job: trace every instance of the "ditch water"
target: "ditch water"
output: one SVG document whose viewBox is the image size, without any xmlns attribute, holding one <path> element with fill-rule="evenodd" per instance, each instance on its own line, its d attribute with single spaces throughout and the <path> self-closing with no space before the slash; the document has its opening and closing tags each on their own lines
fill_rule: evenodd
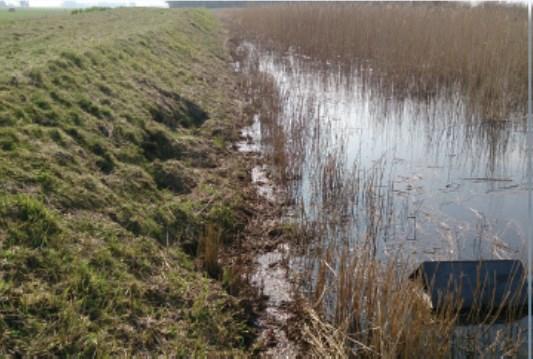
<svg viewBox="0 0 533 359">
<path fill-rule="evenodd" d="M 519 259 L 526 263 L 527 196 L 525 170 L 525 122 L 522 116 L 512 115 L 496 124 L 484 121 L 471 114 L 459 91 L 445 91 L 423 99 L 411 97 L 399 98 L 389 93 L 385 95 L 367 82 L 356 69 L 348 74 L 332 65 L 316 66 L 308 59 L 289 53 L 282 55 L 266 51 L 258 51 L 253 45 L 245 43 L 249 61 L 274 84 L 279 96 L 278 123 L 283 127 L 289 162 L 288 187 L 292 202 L 298 210 L 300 221 L 322 223 L 327 242 L 346 241 L 354 245 L 363 238 L 373 242 L 375 256 L 383 259 L 393 256 L 402 256 L 413 269 L 426 260 Z M 261 132 L 258 118 L 250 129 Z M 246 71 L 241 63 L 239 70 Z"/>
<path fill-rule="evenodd" d="M 359 79 L 354 71 L 349 82 L 333 66 L 318 73 L 306 61 L 293 54 L 282 57 L 263 52 L 259 58 L 259 71 L 270 75 L 281 96 L 281 117 L 288 136 L 288 151 L 299 155 L 291 187 L 295 202 L 301 205 L 305 216 L 316 220 L 327 216 L 329 201 L 336 193 L 326 186 L 334 187 L 344 197 L 335 199 L 335 205 L 343 207 L 345 220 L 351 221 L 350 233 L 354 241 L 371 233 L 375 236 L 378 256 L 401 252 L 416 261 L 440 259 L 454 260 L 511 258 L 525 260 L 527 212 L 525 165 L 525 122 L 517 115 L 496 124 L 486 123 L 469 114 L 460 93 L 437 95 L 429 100 L 386 98 Z M 376 209 L 369 214 L 368 205 L 360 205 L 371 189 Z"/>
</svg>

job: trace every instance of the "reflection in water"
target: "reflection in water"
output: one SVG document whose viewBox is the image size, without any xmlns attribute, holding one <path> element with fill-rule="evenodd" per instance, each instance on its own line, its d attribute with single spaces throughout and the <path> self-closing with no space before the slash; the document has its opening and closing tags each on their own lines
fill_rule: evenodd
<svg viewBox="0 0 533 359">
<path fill-rule="evenodd" d="M 359 191 L 355 194 L 351 232 L 354 240 L 372 230 L 377 236 L 377 255 L 400 251 L 421 261 L 431 259 L 456 259 L 521 258 L 525 244 L 526 200 L 525 196 L 523 122 L 516 117 L 497 124 L 483 122 L 469 114 L 458 92 L 437 95 L 427 99 L 420 99 L 387 97 L 366 84 L 355 71 L 349 81 L 334 69 L 324 71 L 293 55 L 281 58 L 269 53 L 258 56 L 260 71 L 270 74 L 282 95 L 282 117 L 288 133 L 301 138 L 291 138 L 301 149 L 301 167 L 293 185 L 295 200 L 302 204 L 306 215 L 313 218 L 324 215 L 327 199 L 321 197 L 321 188 L 329 183 L 324 177 L 329 167 L 336 168 L 338 176 L 358 178 Z M 377 224 L 366 206 L 356 205 L 364 200 L 364 187 L 371 181 L 382 219 Z M 290 131 L 305 126 L 305 131 Z M 351 178 L 340 179 L 347 183 Z"/>
<path fill-rule="evenodd" d="M 370 313 L 382 304 L 396 303 L 393 294 L 381 301 L 372 302 L 367 298 L 378 292 L 386 284 L 366 284 L 395 280 L 390 271 L 380 272 L 368 258 L 352 260 L 370 248 L 371 258 L 391 259 L 392 267 L 401 258 L 401 264 L 394 272 L 407 274 L 425 260 L 507 259 L 524 259 L 526 212 L 524 121 L 518 115 L 498 123 L 488 123 L 470 113 L 459 92 L 447 89 L 427 97 L 397 97 L 393 91 L 385 91 L 368 75 L 371 71 L 347 73 L 332 67 L 313 63 L 292 53 L 281 56 L 268 52 L 261 52 L 249 44 L 245 44 L 250 58 L 238 70 L 246 72 L 248 66 L 269 79 L 276 89 L 279 102 L 276 124 L 283 127 L 287 169 L 285 177 L 298 222 L 313 230 L 320 243 L 307 246 L 303 255 L 292 260 L 310 279 L 303 288 L 323 304 L 325 316 L 337 323 L 341 312 L 361 315 L 351 322 L 360 327 L 348 329 L 366 341 L 367 325 L 377 325 L 367 320 Z M 491 357 L 512 347 L 519 350 L 524 323 L 517 322 L 512 325 L 463 327 L 455 328 L 452 343 L 454 358 L 470 357 L 469 351 Z M 251 130 L 265 132 L 269 123 L 259 125 L 257 116 Z M 265 140 L 263 150 L 270 153 L 275 144 Z M 448 330 L 445 322 L 437 335 L 445 337 Z M 346 269 L 352 278 L 340 281 Z M 355 291 L 344 291 L 347 286 Z"/>
</svg>

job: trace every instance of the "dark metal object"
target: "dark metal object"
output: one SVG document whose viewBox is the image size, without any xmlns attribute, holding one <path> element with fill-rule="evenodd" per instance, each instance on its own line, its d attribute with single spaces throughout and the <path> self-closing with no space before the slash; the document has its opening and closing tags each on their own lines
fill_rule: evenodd
<svg viewBox="0 0 533 359">
<path fill-rule="evenodd" d="M 414 280 L 421 280 L 425 292 L 429 297 L 433 311 L 438 312 L 450 308 L 458 313 L 460 324 L 472 324 L 484 322 L 491 320 L 500 321 L 511 321 L 521 318 L 527 314 L 527 289 L 525 285 L 526 274 L 522 263 L 518 260 L 486 260 L 484 261 L 431 261 L 423 262 L 409 277 Z"/>
</svg>

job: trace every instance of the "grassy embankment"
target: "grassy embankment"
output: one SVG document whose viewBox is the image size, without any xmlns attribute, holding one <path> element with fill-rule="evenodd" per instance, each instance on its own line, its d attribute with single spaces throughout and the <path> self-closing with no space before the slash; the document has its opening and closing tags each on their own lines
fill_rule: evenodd
<svg viewBox="0 0 533 359">
<path fill-rule="evenodd" d="M 47 17 L 52 17 L 64 15 L 68 13 L 68 10 L 59 8 L 17 8 L 16 11 L 12 12 L 5 8 L 0 10 L 0 24 L 4 24 L 10 22 L 20 20 L 24 20 L 40 18 Z"/>
<path fill-rule="evenodd" d="M 194 256 L 203 257 L 205 239 L 230 242 L 242 225 L 238 212 L 243 203 L 237 178 L 246 177 L 236 159 L 229 156 L 224 144 L 235 136 L 234 124 L 236 112 L 230 98 L 232 85 L 218 22 L 206 11 L 191 11 L 124 9 L 0 22 L 0 328 L 0 354 L 45 355 L 123 355 L 146 352 L 185 355 L 212 353 L 242 353 L 250 336 L 245 314 L 237 300 L 227 295 L 222 286 L 198 270 Z M 204 252 L 213 257 L 213 244 Z"/>
</svg>

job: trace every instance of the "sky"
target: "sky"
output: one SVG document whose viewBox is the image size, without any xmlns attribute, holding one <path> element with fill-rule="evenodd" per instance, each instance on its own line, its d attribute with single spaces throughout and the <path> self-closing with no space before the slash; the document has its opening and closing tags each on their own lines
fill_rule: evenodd
<svg viewBox="0 0 533 359">
<path fill-rule="evenodd" d="M 133 2 L 138 6 L 150 6 L 165 7 L 167 6 L 165 0 L 73 0 L 79 3 L 82 3 L 87 5 L 92 6 L 98 5 L 98 3 L 114 3 L 128 5 Z M 59 7 L 63 4 L 64 0 L 30 0 L 30 7 Z M 18 5 L 19 0 L 3 0 L 7 3 L 13 5 Z M 508 2 L 527 2 L 527 0 L 508 0 Z M 475 2 L 480 2 L 478 1 L 472 1 Z"/>
</svg>

